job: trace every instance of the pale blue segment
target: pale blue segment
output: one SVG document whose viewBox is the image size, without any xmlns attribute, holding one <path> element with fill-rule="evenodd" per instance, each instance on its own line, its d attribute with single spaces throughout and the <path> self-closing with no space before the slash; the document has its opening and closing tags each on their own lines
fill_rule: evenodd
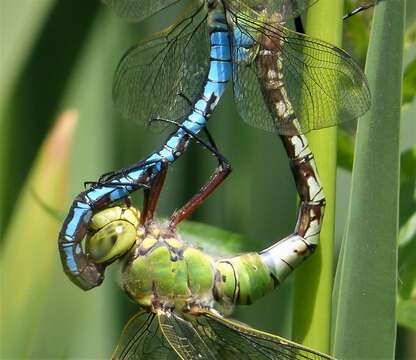
<svg viewBox="0 0 416 360">
<path fill-rule="evenodd" d="M 211 98 L 212 93 L 213 94 L 218 98 L 220 98 L 224 92 L 225 88 L 227 84 L 225 83 L 219 83 L 208 80 L 204 88 L 204 96 L 208 98 Z"/>
<path fill-rule="evenodd" d="M 196 134 L 201 130 L 201 127 L 204 126 L 200 124 L 190 120 L 191 119 L 187 119 L 187 120 L 183 122 L 183 125 L 187 127 L 191 133 Z"/>
<path fill-rule="evenodd" d="M 72 273 L 78 273 L 78 268 L 73 255 L 73 244 L 64 244 L 62 245 L 65 256 L 65 261 L 69 269 Z"/>
<path fill-rule="evenodd" d="M 219 82 L 225 82 L 230 80 L 231 72 L 231 67 L 229 62 L 215 61 L 211 61 L 210 63 L 210 67 L 208 77 L 209 80 Z"/>
<path fill-rule="evenodd" d="M 211 58 L 218 60 L 223 60 L 223 61 L 227 60 L 227 61 L 231 60 L 230 50 L 230 46 L 218 45 L 216 45 L 211 47 L 211 51 L 210 54 Z"/>
<path fill-rule="evenodd" d="M 145 171 L 141 168 L 139 169 L 137 169 L 128 173 L 128 175 L 132 180 L 136 180 L 143 175 L 143 171 Z"/>
<path fill-rule="evenodd" d="M 197 112 L 193 111 L 188 117 L 189 120 L 196 123 L 201 126 L 205 125 L 206 121 L 205 117 L 201 114 Z"/>
<path fill-rule="evenodd" d="M 87 193 L 88 198 L 92 201 L 94 202 L 98 199 L 104 196 L 110 192 L 111 190 L 111 188 L 102 187 L 100 188 L 93 189 Z"/>
<path fill-rule="evenodd" d="M 90 206 L 86 203 L 82 201 L 77 201 L 76 203 L 76 207 L 83 209 L 88 209 L 86 210 L 90 209 Z"/>
<path fill-rule="evenodd" d="M 213 32 L 211 35 L 211 46 L 220 45 L 224 45 L 229 46 L 229 41 L 228 32 L 220 32 L 216 31 L 218 32 Z"/>
<path fill-rule="evenodd" d="M 89 209 L 83 209 L 75 207 L 73 210 L 72 214 L 72 218 L 69 223 L 68 222 L 65 231 L 65 235 L 67 235 L 71 237 L 71 239 L 74 235 L 80 222 L 89 211 L 92 211 Z"/>
<path fill-rule="evenodd" d="M 174 156 L 173 152 L 168 150 L 169 149 L 164 148 L 160 151 L 159 152 L 160 156 L 167 160 L 167 161 L 172 162 L 174 161 Z"/>
<path fill-rule="evenodd" d="M 125 187 L 123 186 L 124 187 L 119 187 L 113 188 L 110 194 L 110 200 L 111 202 L 119 200 L 129 195 L 132 191 L 132 187 L 130 186 Z"/>
<path fill-rule="evenodd" d="M 129 184 L 133 182 L 133 180 L 130 176 L 130 173 L 127 173 L 126 176 L 123 177 L 118 179 L 115 179 L 111 181 L 113 185 L 108 185 L 109 192 L 111 192 L 116 188 L 119 186 L 123 186 L 124 184 Z M 123 184 L 123 185 L 119 185 L 119 184 Z"/>
<path fill-rule="evenodd" d="M 157 162 L 162 160 L 162 158 L 159 153 L 155 152 L 157 153 L 152 154 L 151 156 L 147 158 L 145 162 Z"/>
<path fill-rule="evenodd" d="M 181 136 L 176 135 L 172 137 L 167 141 L 166 145 L 172 149 L 173 150 L 175 150 L 177 147 L 179 143 L 179 142 L 183 135 L 181 133 Z M 185 127 L 185 122 L 181 125 L 184 125 Z"/>
<path fill-rule="evenodd" d="M 207 101 L 203 99 L 199 99 L 195 104 L 194 107 L 195 110 L 199 110 L 202 114 L 205 114 L 207 110 L 208 105 Z"/>
</svg>

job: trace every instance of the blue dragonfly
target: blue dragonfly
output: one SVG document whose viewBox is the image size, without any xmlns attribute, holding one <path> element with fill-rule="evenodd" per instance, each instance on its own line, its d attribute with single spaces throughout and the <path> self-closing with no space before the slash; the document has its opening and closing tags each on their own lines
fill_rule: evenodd
<svg viewBox="0 0 416 360">
<path fill-rule="evenodd" d="M 118 202 L 128 202 L 129 195 L 140 188 L 144 189 L 144 219 L 151 219 L 168 168 L 185 150 L 193 138 L 217 156 L 218 165 L 208 181 L 192 199 L 172 215 L 169 222 L 172 229 L 185 218 L 210 195 L 231 172 L 230 163 L 222 156 L 205 127 L 228 84 L 232 79 L 235 102 L 242 118 L 250 125 L 286 136 L 296 136 L 314 129 L 332 126 L 358 117 L 370 107 L 370 96 L 367 82 L 360 68 L 346 52 L 332 45 L 290 30 L 283 26 L 284 22 L 297 16 L 311 4 L 306 0 L 201 0 L 194 2 L 182 18 L 165 30 L 149 39 L 134 46 L 123 56 L 116 71 L 113 92 L 115 103 L 125 117 L 145 122 L 173 124 L 175 128 L 162 147 L 131 167 L 105 174 L 95 183 L 75 198 L 59 235 L 59 248 L 65 272 L 76 285 L 87 290 L 99 285 L 104 279 L 105 266 L 93 262 L 83 248 L 82 242 L 88 231 L 93 214 Z M 139 21 L 177 2 L 177 0 L 104 0 L 126 19 Z M 202 130 L 207 134 L 207 142 L 198 136 Z M 290 104 L 289 110 L 284 104 Z"/>
</svg>

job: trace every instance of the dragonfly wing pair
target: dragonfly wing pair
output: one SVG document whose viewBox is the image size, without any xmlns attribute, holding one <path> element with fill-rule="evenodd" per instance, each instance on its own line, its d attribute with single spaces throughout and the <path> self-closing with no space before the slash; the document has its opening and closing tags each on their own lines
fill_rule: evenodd
<svg viewBox="0 0 416 360">
<path fill-rule="evenodd" d="M 229 0 L 223 2 L 227 3 L 235 9 L 233 10 L 239 10 L 239 12 L 248 8 L 259 13 L 264 10 L 266 10 L 271 13 L 279 13 L 283 20 L 289 20 L 301 15 L 306 9 L 316 3 L 319 0 Z"/>
<path fill-rule="evenodd" d="M 130 21 L 141 21 L 174 4 L 182 0 L 101 0 L 105 3 L 114 9 L 114 10 L 119 16 L 124 18 Z"/>
<path fill-rule="evenodd" d="M 273 13 L 268 10 L 258 14 L 240 2 L 225 0 L 232 29 L 234 70 L 233 75 L 235 100 L 241 116 L 248 124 L 267 131 L 277 131 L 281 134 L 292 135 L 285 130 L 289 127 L 277 116 L 269 111 L 271 105 L 266 102 L 274 102 L 265 93 L 258 73 L 259 69 L 256 63 L 264 50 L 274 55 L 282 72 L 282 82 L 300 125 L 302 133 L 317 129 L 333 126 L 355 119 L 367 111 L 370 105 L 370 93 L 366 79 L 362 71 L 352 58 L 344 51 L 330 44 L 287 29 L 276 22 L 272 25 Z M 281 22 L 294 15 L 286 10 L 276 19 Z M 250 46 L 248 50 L 247 42 Z"/>
<path fill-rule="evenodd" d="M 210 52 L 209 37 L 206 24 L 206 15 L 199 6 L 198 8 L 193 8 L 189 15 L 167 29 L 148 40 L 130 48 L 120 62 L 116 71 L 113 91 L 113 95 L 116 105 L 125 117 L 145 123 L 153 118 L 168 118 L 172 120 L 181 120 L 191 109 L 191 102 L 198 94 L 208 69 Z"/>
<path fill-rule="evenodd" d="M 126 325 L 119 343 L 113 355 L 112 359 L 175 359 L 179 358 L 188 360 L 241 359 L 280 359 L 333 359 L 329 356 L 307 348 L 283 338 L 256 330 L 236 321 L 226 319 L 212 312 L 207 311 L 195 317 L 190 321 L 186 320 L 174 312 L 167 311 L 156 314 L 150 314 L 145 311 L 141 311 Z"/>
</svg>

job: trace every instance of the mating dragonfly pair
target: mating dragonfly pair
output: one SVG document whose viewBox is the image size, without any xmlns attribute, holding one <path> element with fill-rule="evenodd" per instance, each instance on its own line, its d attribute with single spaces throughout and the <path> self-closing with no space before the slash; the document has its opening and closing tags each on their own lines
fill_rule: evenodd
<svg viewBox="0 0 416 360">
<path fill-rule="evenodd" d="M 313 157 L 304 133 L 310 130 L 326 127 L 357 118 L 370 107 L 370 95 L 364 74 L 347 53 L 329 44 L 292 31 L 283 26 L 284 22 L 297 16 L 308 7 L 306 0 L 199 0 L 178 22 L 154 37 L 131 48 L 123 57 L 116 71 L 114 94 L 116 105 L 127 118 L 173 125 L 176 129 L 161 148 L 131 167 L 105 174 L 87 190 L 76 196 L 59 235 L 59 248 L 64 269 L 71 280 L 85 291 L 99 285 L 104 279 L 104 268 L 119 258 L 123 260 L 123 285 L 130 297 L 144 308 L 127 326 L 122 339 L 114 358 L 176 358 L 191 359 L 244 358 L 252 359 L 271 358 L 329 358 L 325 355 L 273 335 L 265 334 L 222 317 L 218 312 L 238 304 L 249 304 L 279 284 L 318 245 L 325 200 Z M 230 164 L 219 151 L 205 126 L 229 82 L 233 82 L 235 102 L 243 119 L 251 125 L 279 134 L 288 155 L 301 201 L 294 233 L 262 252 L 216 260 L 196 249 L 186 246 L 175 232 L 176 225 L 191 214 L 219 185 L 231 171 Z M 218 166 L 208 181 L 192 199 L 172 215 L 166 226 L 159 225 L 152 219 L 168 167 L 183 154 L 191 140 L 196 140 L 217 157 Z M 177 0 L 104 0 L 123 17 L 139 21 L 177 2 Z M 139 189 L 145 190 L 143 213 L 139 216 L 129 204 L 129 195 Z M 207 140 L 200 138 L 199 132 L 205 132 Z"/>
</svg>

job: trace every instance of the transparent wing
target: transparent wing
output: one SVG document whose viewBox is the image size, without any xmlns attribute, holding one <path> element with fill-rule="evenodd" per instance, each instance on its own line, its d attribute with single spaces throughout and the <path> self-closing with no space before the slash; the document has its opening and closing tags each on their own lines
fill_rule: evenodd
<svg viewBox="0 0 416 360">
<path fill-rule="evenodd" d="M 206 14 L 202 5 L 190 11 L 188 16 L 184 17 L 174 25 L 151 39 L 133 47 L 124 55 L 117 68 L 113 88 L 113 96 L 116 105 L 124 116 L 140 122 L 146 122 L 152 118 L 159 117 L 177 120 L 184 116 L 190 109 L 190 104 L 199 94 L 203 81 L 207 74 L 209 62 L 209 38 L 206 21 Z"/>
<path fill-rule="evenodd" d="M 234 9 L 235 9 L 237 14 L 242 10 L 248 7 L 257 12 L 266 12 L 270 14 L 277 13 L 280 15 L 281 22 L 282 21 L 288 20 L 298 16 L 303 12 L 309 7 L 316 3 L 319 0 L 225 0 L 224 2 Z"/>
<path fill-rule="evenodd" d="M 228 13 L 233 32 L 234 88 L 235 99 L 241 115 L 248 124 L 269 131 L 276 131 L 276 122 L 279 133 L 285 133 L 285 125 L 281 119 L 274 119 L 266 104 L 270 104 L 274 101 L 264 93 L 260 77 L 260 71 L 268 71 L 259 67 L 261 63 L 262 50 L 267 49 L 273 56 L 283 75 L 282 81 L 289 100 L 301 125 L 301 132 L 333 126 L 357 118 L 366 112 L 370 106 L 370 93 L 365 76 L 360 68 L 352 58 L 344 51 L 328 43 L 292 31 L 279 25 L 272 25 L 262 20 L 253 12 L 247 9 L 244 13 L 237 14 L 234 8 L 228 8 Z M 254 42 L 255 46 L 247 47 L 247 42 Z"/>
<path fill-rule="evenodd" d="M 166 312 L 157 314 L 163 334 L 171 345 L 182 359 L 189 360 L 213 360 L 217 359 L 203 340 L 190 322 L 172 312 Z"/>
<path fill-rule="evenodd" d="M 134 316 L 127 324 L 123 330 L 121 337 L 117 346 L 112 355 L 112 359 L 117 360 L 134 360 L 138 359 L 157 360 L 175 360 L 179 358 L 164 338 L 161 333 L 158 322 L 155 318 L 155 314 L 149 313 L 143 310 Z"/>
<path fill-rule="evenodd" d="M 211 312 L 205 312 L 195 320 L 195 327 L 203 340 L 209 347 L 213 351 L 215 351 L 217 358 L 226 360 L 237 359 L 248 359 L 252 360 L 263 359 L 271 360 L 284 359 L 333 359 L 330 356 L 310 349 L 281 337 L 256 330 L 242 323 L 224 318 Z"/>
<path fill-rule="evenodd" d="M 114 10 L 120 17 L 125 18 L 130 21 L 140 21 L 145 19 L 181 0 L 101 0 L 105 3 L 114 9 Z"/>
</svg>

